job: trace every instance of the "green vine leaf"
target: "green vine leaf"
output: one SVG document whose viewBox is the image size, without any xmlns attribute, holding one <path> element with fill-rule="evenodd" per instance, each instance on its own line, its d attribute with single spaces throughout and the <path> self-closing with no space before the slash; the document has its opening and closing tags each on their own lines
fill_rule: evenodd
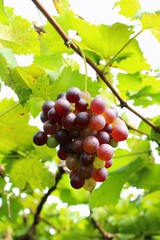
<svg viewBox="0 0 160 240">
<path fill-rule="evenodd" d="M 0 23 L 3 24 L 7 24 L 8 26 L 9 22 L 7 15 L 5 11 L 4 2 L 5 1 L 1 0 L 0 3 Z"/>
<path fill-rule="evenodd" d="M 120 23 L 116 23 L 110 26 L 104 25 L 97 25 L 91 24 L 77 17 L 73 17 L 73 13 L 66 13 L 64 17 L 57 20 L 63 28 L 67 31 L 70 29 L 76 30 L 77 34 L 82 38 L 81 42 L 79 44 L 83 50 L 91 51 L 91 53 L 95 52 L 94 53 L 107 62 L 111 60 L 113 56 L 115 56 L 120 49 L 125 48 L 118 55 L 114 62 L 112 64 L 113 67 L 119 68 L 128 71 L 132 73 L 146 69 L 149 69 L 149 66 L 144 58 L 141 50 L 135 38 L 125 47 L 124 46 L 130 41 L 130 35 L 134 33 L 133 30 L 133 26 L 128 26 L 124 24 Z M 95 36 L 97 37 L 90 38 L 90 36 Z"/>
<path fill-rule="evenodd" d="M 152 14 L 146 13 L 144 14 L 143 14 L 142 18 L 141 22 L 142 20 L 142 26 L 144 30 L 149 29 L 150 29 L 152 33 L 159 42 L 160 42 L 160 13 L 154 13 Z"/>
<path fill-rule="evenodd" d="M 37 128 L 32 126 L 28 125 L 29 119 L 29 109 L 21 106 L 21 105 L 11 99 L 10 100 L 4 99 L 0 102 L 0 127 L 1 129 L 0 134 L 0 138 L 3 139 L 0 146 L 0 152 L 5 155 L 11 152 L 12 151 L 16 151 L 20 150 L 25 152 L 25 151 L 33 148 L 32 138 L 31 138 L 37 130 Z"/>
<path fill-rule="evenodd" d="M 83 74 L 80 74 L 78 70 L 74 70 L 74 72 L 71 67 L 65 67 L 62 72 L 59 78 L 53 83 L 55 89 L 54 93 L 56 97 L 59 92 L 64 92 L 69 88 L 74 86 L 79 88 L 83 91 L 84 91 L 85 85 L 85 77 L 87 77 Z M 90 93 L 92 97 L 97 95 L 99 90 L 99 85 L 97 81 L 92 81 L 92 79 L 88 77 L 87 84 L 87 89 L 90 89 Z"/>
<path fill-rule="evenodd" d="M 30 22 L 23 18 L 19 16 L 15 16 L 12 9 L 7 8 L 7 12 L 10 18 L 10 25 L 8 25 L 2 24 L 0 28 L 0 47 L 2 48 L 9 47 L 7 48 L 12 48 L 15 53 L 18 54 L 30 54 L 34 53 L 35 54 L 39 54 L 40 49 L 39 46 L 38 36 L 36 32 L 33 27 L 34 26 L 31 26 Z"/>
<path fill-rule="evenodd" d="M 24 158 L 26 159 L 21 158 L 23 159 L 13 160 L 12 159 L 12 163 L 7 164 L 9 165 L 8 168 L 11 180 L 15 187 L 19 187 L 17 188 L 23 189 L 27 187 L 27 183 L 33 190 L 36 188 L 43 189 L 46 187 L 52 187 L 50 186 L 54 185 L 54 177 L 52 173 L 48 171 L 40 161 L 34 158 Z"/>
<path fill-rule="evenodd" d="M 146 160 L 140 157 L 138 157 L 133 161 L 131 162 L 127 165 L 121 168 L 116 171 L 113 171 L 109 173 L 109 177 L 99 188 L 94 190 L 90 199 L 90 207 L 93 208 L 108 205 L 113 205 L 117 203 L 120 197 L 120 193 L 125 182 L 128 181 L 129 177 L 134 173 L 138 172 L 141 169 L 146 165 Z M 107 196 L 104 198 L 100 197 L 102 196 Z M 99 201 L 95 201 L 98 197 Z M 106 190 L 109 193 L 107 194 L 106 195 Z"/>
<path fill-rule="evenodd" d="M 131 1 L 125 0 L 121 0 L 115 3 L 115 7 L 119 7 L 120 8 L 119 13 L 125 16 L 126 17 L 131 18 L 132 20 L 134 19 L 136 14 L 141 8 L 141 6 L 139 0 L 129 0 Z"/>
<path fill-rule="evenodd" d="M 131 74 L 127 74 L 119 73 L 117 77 L 118 81 L 118 85 L 122 96 L 127 99 L 132 99 L 134 100 L 134 104 L 138 106 L 141 105 L 143 105 L 145 107 L 157 103 L 159 103 L 160 99 L 159 90 L 160 92 L 160 80 L 157 78 L 153 76 L 150 76 L 146 74 L 143 75 L 138 72 L 139 73 Z"/>
</svg>

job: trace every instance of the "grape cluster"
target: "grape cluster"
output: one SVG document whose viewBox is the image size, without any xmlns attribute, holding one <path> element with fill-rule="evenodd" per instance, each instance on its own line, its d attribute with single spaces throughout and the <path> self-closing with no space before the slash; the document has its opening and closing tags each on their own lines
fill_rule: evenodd
<svg viewBox="0 0 160 240">
<path fill-rule="evenodd" d="M 113 107 L 108 107 L 105 99 L 99 96 L 91 99 L 89 92 L 82 92 L 79 88 L 74 87 L 67 89 L 67 92 L 59 94 L 56 101 L 49 100 L 44 102 L 42 106 L 42 111 L 40 114 L 40 118 L 43 123 L 43 130 L 36 133 L 33 137 L 33 142 L 39 146 L 46 144 L 48 147 L 53 148 L 57 147 L 57 154 L 59 159 L 63 160 L 70 171 L 70 183 L 72 187 L 76 189 L 83 188 L 87 190 L 91 190 L 95 188 L 97 182 L 103 182 L 108 176 L 107 168 L 111 167 L 113 162 L 112 157 L 113 157 L 114 149 L 118 144 L 118 142 L 125 140 L 128 136 L 128 129 L 124 121 L 118 118 L 117 110 Z"/>
</svg>

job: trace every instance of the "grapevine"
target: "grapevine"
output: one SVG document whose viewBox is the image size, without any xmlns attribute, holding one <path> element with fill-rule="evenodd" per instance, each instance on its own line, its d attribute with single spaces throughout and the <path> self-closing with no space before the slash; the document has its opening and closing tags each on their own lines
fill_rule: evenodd
<svg viewBox="0 0 160 240">
<path fill-rule="evenodd" d="M 92 99 L 89 92 L 83 91 L 76 87 L 71 87 L 64 93 L 60 93 L 57 97 L 56 101 L 48 100 L 43 103 L 42 107 L 42 111 L 40 114 L 40 118 L 43 124 L 43 130 L 37 132 L 33 137 L 34 144 L 41 146 L 46 144 L 50 148 L 56 148 L 59 159 L 64 162 L 70 173 L 70 183 L 73 188 L 78 189 L 83 188 L 90 191 L 96 187 L 96 183 L 105 181 L 108 177 L 108 168 L 112 166 L 113 162 L 114 148 L 118 146 L 118 142 L 126 140 L 128 136 L 128 129 L 124 121 L 119 118 L 117 111 L 115 108 L 107 106 L 107 101 L 100 96 L 93 97 Z"/>
</svg>

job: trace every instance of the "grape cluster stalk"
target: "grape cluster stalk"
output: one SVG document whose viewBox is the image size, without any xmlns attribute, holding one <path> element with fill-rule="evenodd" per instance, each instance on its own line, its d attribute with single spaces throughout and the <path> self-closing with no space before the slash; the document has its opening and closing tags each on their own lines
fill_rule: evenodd
<svg viewBox="0 0 160 240">
<path fill-rule="evenodd" d="M 108 176 L 108 171 L 107 169 L 111 167 L 113 163 L 114 148 L 118 146 L 118 142 L 126 140 L 129 133 L 125 122 L 118 117 L 117 109 L 114 107 L 107 107 L 107 100 L 99 96 L 91 98 L 90 93 L 86 91 L 81 91 L 78 87 L 73 87 L 68 89 L 65 93 L 60 93 L 57 97 L 56 101 L 48 100 L 43 103 L 40 118 L 43 124 L 43 130 L 37 132 L 33 137 L 34 144 L 41 146 L 46 144 L 48 147 L 57 149 L 57 154 L 60 160 L 65 162 L 66 166 L 70 172 L 70 183 L 73 188 L 78 189 L 83 188 L 90 191 L 96 187 L 96 183 L 105 181 Z"/>
</svg>

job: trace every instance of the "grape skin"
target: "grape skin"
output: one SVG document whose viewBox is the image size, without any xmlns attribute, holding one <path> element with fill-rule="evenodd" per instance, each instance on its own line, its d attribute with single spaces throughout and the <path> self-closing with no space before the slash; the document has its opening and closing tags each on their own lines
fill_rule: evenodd
<svg viewBox="0 0 160 240">
<path fill-rule="evenodd" d="M 74 174 L 71 178 L 70 183 L 73 188 L 78 189 L 82 188 L 85 182 L 85 180 L 80 178 L 78 174 Z"/>
<path fill-rule="evenodd" d="M 70 104 L 68 100 L 62 98 L 58 99 L 55 103 L 55 109 L 58 114 L 62 116 L 62 115 L 66 115 L 70 110 Z"/>
<path fill-rule="evenodd" d="M 53 123 L 59 122 L 61 117 L 60 116 L 57 112 L 56 113 L 55 107 L 52 107 L 48 112 L 48 114 L 47 115 L 49 120 Z"/>
<path fill-rule="evenodd" d="M 103 168 L 99 169 L 94 169 L 93 175 L 93 179 L 98 182 L 102 182 L 105 181 L 108 176 L 108 172 L 106 168 Z"/>
<path fill-rule="evenodd" d="M 113 156 L 113 152 L 114 152 L 112 147 L 108 144 L 103 144 L 99 146 L 97 150 L 97 155 L 101 160 L 105 161 L 110 160 Z"/>
<path fill-rule="evenodd" d="M 102 115 L 96 114 L 98 115 L 93 115 L 90 120 L 90 124 L 89 125 L 91 129 L 99 131 L 103 129 L 105 127 L 106 123 L 105 119 Z"/>
<path fill-rule="evenodd" d="M 99 146 L 99 142 L 97 138 L 94 136 L 89 136 L 85 138 L 83 142 L 83 147 L 86 152 L 91 154 L 94 153 L 95 153 Z"/>
<path fill-rule="evenodd" d="M 113 163 L 113 159 L 111 159 L 105 162 L 105 166 L 103 167 L 107 168 L 110 168 L 111 167 Z"/>
<path fill-rule="evenodd" d="M 87 166 L 81 165 L 80 166 L 78 169 L 78 174 L 81 179 L 88 179 L 92 177 L 94 169 L 92 165 Z"/>
<path fill-rule="evenodd" d="M 47 135 L 42 131 L 40 131 L 36 133 L 33 137 L 33 141 L 37 146 L 41 146 L 45 144 L 46 144 L 47 140 Z"/>
<path fill-rule="evenodd" d="M 56 129 L 55 135 L 55 139 L 61 144 L 65 144 L 71 141 L 68 131 L 64 129 L 58 129 L 57 131 Z"/>
<path fill-rule="evenodd" d="M 81 98 L 80 100 L 75 103 L 75 106 L 76 110 L 80 111 L 81 112 L 87 110 L 88 104 L 88 103 L 85 99 Z"/>
<path fill-rule="evenodd" d="M 103 113 L 106 107 L 106 101 L 101 97 L 95 97 L 91 102 L 90 107 L 92 112 L 96 113 L 94 114 L 99 114 Z"/>
<path fill-rule="evenodd" d="M 47 140 L 47 143 L 46 143 L 48 147 L 53 148 L 57 147 L 59 143 L 58 143 L 54 137 L 55 136 L 49 136 Z"/>
<path fill-rule="evenodd" d="M 117 117 L 116 112 L 115 113 L 114 109 L 108 108 L 106 108 L 102 114 L 102 115 L 105 119 L 107 124 L 109 124 L 113 122 L 114 122 Z"/>
<path fill-rule="evenodd" d="M 42 110 L 47 116 L 48 111 L 53 107 L 55 106 L 55 102 L 51 100 L 48 100 L 44 102 L 42 106 Z"/>
<path fill-rule="evenodd" d="M 66 93 L 66 99 L 71 103 L 75 103 L 79 101 L 81 97 L 81 93 L 80 89 L 79 89 L 75 87 L 71 88 L 70 87 Z"/>
<path fill-rule="evenodd" d="M 101 131 L 99 132 L 98 132 L 96 136 L 98 140 L 100 145 L 103 144 L 109 143 L 110 139 L 110 135 L 106 132 L 105 131 Z"/>
<path fill-rule="evenodd" d="M 114 140 L 117 141 L 117 142 L 126 140 L 128 136 L 128 129 L 125 125 L 121 124 L 117 124 L 112 130 L 111 134 Z"/>
<path fill-rule="evenodd" d="M 42 111 L 40 114 L 40 119 L 42 123 L 45 123 L 48 119 L 47 115 Z"/>
<path fill-rule="evenodd" d="M 72 148 L 73 152 L 78 153 L 82 153 L 83 151 L 83 140 L 80 138 L 75 138 L 72 142 Z"/>
<path fill-rule="evenodd" d="M 76 170 L 79 166 L 80 162 L 78 156 L 75 154 L 69 154 L 66 159 L 66 165 L 68 169 L 72 170 Z"/>
<path fill-rule="evenodd" d="M 80 155 L 80 161 L 82 165 L 86 166 L 90 165 L 94 162 L 95 156 L 94 154 L 87 154 L 86 152 L 82 152 Z"/>
<path fill-rule="evenodd" d="M 58 124 L 52 124 L 52 121 L 51 123 L 48 119 L 44 124 L 43 126 L 43 130 L 47 135 L 51 135 L 55 133 L 55 132 L 58 128 Z"/>
<path fill-rule="evenodd" d="M 63 127 L 67 129 L 71 129 L 75 127 L 76 121 L 76 116 L 73 112 L 69 112 L 67 115 L 62 117 L 62 123 Z"/>
<path fill-rule="evenodd" d="M 90 120 L 90 116 L 88 112 L 81 112 L 77 114 L 76 117 L 76 123 L 78 127 L 84 127 L 88 125 Z"/>
</svg>

